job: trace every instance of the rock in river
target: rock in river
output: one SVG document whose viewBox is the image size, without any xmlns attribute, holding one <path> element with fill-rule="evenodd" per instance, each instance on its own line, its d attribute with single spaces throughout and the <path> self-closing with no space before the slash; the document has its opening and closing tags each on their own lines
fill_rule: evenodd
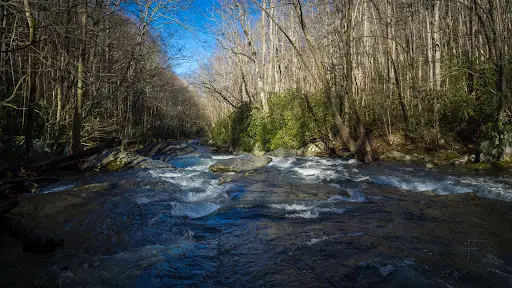
<svg viewBox="0 0 512 288">
<path fill-rule="evenodd" d="M 153 169 L 172 168 L 171 165 L 162 161 L 156 160 L 133 153 L 122 151 L 118 149 L 109 149 L 100 154 L 95 155 L 86 160 L 82 168 L 83 170 L 106 169 L 110 171 L 116 171 L 135 167 L 142 168 Z"/>
<path fill-rule="evenodd" d="M 285 149 L 281 148 L 279 149 L 278 149 L 265 153 L 265 156 L 284 157 L 294 157 L 303 156 L 303 155 L 302 151 L 293 149 Z"/>
<path fill-rule="evenodd" d="M 213 172 L 218 172 L 222 173 L 229 172 L 244 172 L 251 171 L 256 169 L 261 168 L 267 165 L 272 161 L 272 157 L 260 156 L 248 155 L 243 157 L 237 158 L 231 158 L 220 161 L 210 166 L 209 170 Z"/>
</svg>

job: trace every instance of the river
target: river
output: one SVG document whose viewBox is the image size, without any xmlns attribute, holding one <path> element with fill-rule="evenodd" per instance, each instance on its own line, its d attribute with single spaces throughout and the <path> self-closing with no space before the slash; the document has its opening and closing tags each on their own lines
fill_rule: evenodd
<svg viewBox="0 0 512 288">
<path fill-rule="evenodd" d="M 362 164 L 349 160 L 308 157 L 276 158 L 266 167 L 243 175 L 223 175 L 209 172 L 208 167 L 216 161 L 235 156 L 211 154 L 210 148 L 195 145 L 196 152 L 167 160 L 177 169 L 134 169 L 120 172 L 104 173 L 63 180 L 23 199 L 22 204 L 8 215 L 8 221 L 14 221 L 43 236 L 58 240 L 57 249 L 50 253 L 33 253 L 8 233 L 3 232 L 1 239 L 0 281 L 8 286 L 77 287 L 388 287 L 512 287 L 512 179 L 509 174 L 494 172 L 476 172 L 445 168 L 428 169 L 420 165 L 389 162 Z"/>
</svg>

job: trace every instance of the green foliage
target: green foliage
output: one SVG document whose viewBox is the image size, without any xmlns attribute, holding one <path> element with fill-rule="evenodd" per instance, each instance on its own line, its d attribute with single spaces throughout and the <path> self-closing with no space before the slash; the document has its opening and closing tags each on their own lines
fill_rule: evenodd
<svg viewBox="0 0 512 288">
<path fill-rule="evenodd" d="M 212 134 L 212 140 L 215 144 L 215 145 L 219 146 L 231 144 L 231 125 L 233 118 L 233 114 L 229 114 L 229 115 L 221 118 L 217 121 L 216 122 L 212 129 L 211 136 Z"/>
<path fill-rule="evenodd" d="M 233 148 L 251 152 L 255 145 L 258 143 L 263 150 L 268 151 L 280 148 L 298 149 L 316 140 L 320 137 L 312 116 L 306 107 L 302 92 L 293 90 L 270 95 L 269 104 L 269 113 L 267 114 L 259 108 L 246 103 L 239 106 L 229 115 L 216 122 L 212 130 L 212 140 L 218 145 L 224 145 L 228 144 Z M 307 95 L 311 101 L 312 107 L 321 122 L 320 125 L 331 125 L 329 115 L 325 108 L 322 95 L 315 94 Z"/>
<path fill-rule="evenodd" d="M 254 143 L 253 138 L 251 134 L 251 126 L 254 125 L 253 117 L 253 113 L 257 113 L 250 104 L 245 103 L 240 105 L 235 109 L 232 121 L 231 138 L 231 147 L 238 148 L 244 151 L 251 151 Z"/>
<path fill-rule="evenodd" d="M 506 146 L 510 147 L 512 144 L 512 125 L 506 125 L 503 123 L 497 122 L 499 123 L 488 123 L 484 128 L 484 133 L 480 147 L 481 152 L 491 158 L 495 160 L 501 160 L 500 158 Z"/>
<path fill-rule="evenodd" d="M 454 133 L 459 140 L 466 142 L 477 143 L 484 136 L 487 125 L 495 120 L 498 109 L 498 97 L 493 89 L 494 88 L 495 74 L 491 66 L 486 65 L 482 65 L 478 67 L 472 67 L 471 71 L 473 78 L 473 83 L 468 83 L 468 72 L 470 68 L 463 62 L 456 70 L 461 72 L 451 74 L 448 80 L 450 84 L 449 89 L 447 92 L 449 94 L 442 106 L 440 122 L 445 133 Z"/>
</svg>

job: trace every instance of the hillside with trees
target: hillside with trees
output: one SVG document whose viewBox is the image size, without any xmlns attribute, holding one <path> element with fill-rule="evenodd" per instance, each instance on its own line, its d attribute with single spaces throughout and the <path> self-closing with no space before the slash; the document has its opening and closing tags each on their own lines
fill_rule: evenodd
<svg viewBox="0 0 512 288">
<path fill-rule="evenodd" d="M 0 167 L 9 163 L 25 160 L 32 154 L 35 145 L 44 150 L 58 155 L 74 153 L 103 142 L 106 138 L 113 137 L 147 142 L 153 139 L 186 138 L 197 134 L 200 128 L 200 110 L 186 83 L 172 72 L 172 57 L 179 57 L 178 51 L 171 49 L 165 44 L 173 41 L 172 36 L 157 28 L 177 22 L 176 12 L 187 8 L 185 1 L 154 0 L 150 1 L 86 0 L 18 0 L 13 1 L 2 1 L 0 5 L 0 141 L 3 148 Z"/>
<path fill-rule="evenodd" d="M 504 159 L 512 141 L 511 90 L 512 2 L 505 0 L 489 0 L 355 1 L 351 0 L 325 1 L 238 0 L 220 2 L 214 8 L 218 46 L 216 53 L 198 71 L 195 82 L 208 99 L 207 113 L 212 127 L 212 138 L 219 144 L 229 144 L 232 149 L 252 150 L 256 146 L 267 151 L 278 147 L 298 148 L 312 142 L 322 142 L 339 153 L 344 149 L 356 155 L 359 160 L 368 162 L 375 159 L 373 146 L 411 145 L 433 151 L 444 147 L 482 152 L 490 160 Z"/>
</svg>

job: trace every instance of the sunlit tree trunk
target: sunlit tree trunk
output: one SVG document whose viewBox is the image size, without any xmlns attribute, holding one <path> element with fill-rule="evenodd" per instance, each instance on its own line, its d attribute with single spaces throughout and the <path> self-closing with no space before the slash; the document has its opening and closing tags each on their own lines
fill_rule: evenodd
<svg viewBox="0 0 512 288">
<path fill-rule="evenodd" d="M 81 6 L 79 15 L 80 19 L 80 26 L 81 30 L 80 37 L 80 48 L 78 57 L 77 74 L 77 80 L 76 99 L 74 108 L 73 127 L 72 131 L 71 154 L 75 154 L 80 152 L 82 148 L 81 141 L 82 117 L 82 110 L 83 98 L 85 93 L 84 78 L 85 77 L 84 70 L 86 50 L 87 26 L 87 0 L 83 0 Z"/>
</svg>

